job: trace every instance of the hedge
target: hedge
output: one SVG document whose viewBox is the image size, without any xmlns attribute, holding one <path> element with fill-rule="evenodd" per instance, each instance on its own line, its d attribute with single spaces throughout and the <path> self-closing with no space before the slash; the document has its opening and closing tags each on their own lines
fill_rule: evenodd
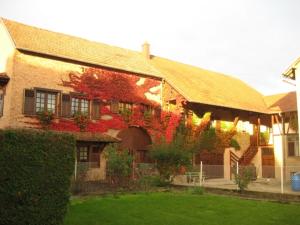
<svg viewBox="0 0 300 225">
<path fill-rule="evenodd" d="M 0 130 L 0 225 L 55 225 L 62 224 L 68 205 L 70 194 L 70 187 L 71 177 L 74 169 L 75 153 L 75 141 L 74 137 L 70 135 L 51 132 L 28 130 Z"/>
</svg>

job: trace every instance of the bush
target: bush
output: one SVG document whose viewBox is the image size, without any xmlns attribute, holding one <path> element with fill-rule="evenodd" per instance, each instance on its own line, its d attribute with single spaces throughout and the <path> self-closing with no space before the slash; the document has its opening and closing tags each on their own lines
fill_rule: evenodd
<svg viewBox="0 0 300 225">
<path fill-rule="evenodd" d="M 68 205 L 70 194 L 69 190 L 71 178 L 74 169 L 75 153 L 74 155 L 75 141 L 73 137 L 69 135 L 50 132 L 35 131 L 29 130 L 5 130 L 0 132 L 0 169 L 1 173 L 0 180 L 0 200 L 1 204 L 0 211 L 0 225 L 24 225 L 28 224 L 33 225 L 55 225 L 62 224 Z"/>
<path fill-rule="evenodd" d="M 215 146 L 217 141 L 217 137 L 216 132 L 214 128 L 210 128 L 201 133 L 199 143 L 199 149 L 202 150 L 206 150 L 211 151 L 215 150 Z"/>
<path fill-rule="evenodd" d="M 55 114 L 51 111 L 41 111 L 37 113 L 37 117 L 40 122 L 41 125 L 43 129 L 48 129 L 50 126 L 52 122 L 55 117 Z"/>
<path fill-rule="evenodd" d="M 112 144 L 107 147 L 106 151 L 107 165 L 107 175 L 109 176 L 111 184 L 118 186 L 125 186 L 129 184 L 130 177 L 132 173 L 132 166 L 133 158 L 129 153 L 129 152 L 125 150 L 119 151 L 117 150 L 117 146 L 113 144 Z"/>
<path fill-rule="evenodd" d="M 179 174 L 182 167 L 187 167 L 191 165 L 191 160 L 192 156 L 191 152 L 186 150 L 182 148 L 182 143 L 176 139 L 173 142 L 169 143 L 165 143 L 165 142 L 158 144 L 154 145 L 152 148 L 151 154 L 151 158 L 156 162 L 156 167 L 159 173 L 161 181 L 161 183 L 165 184 L 169 182 L 171 182 L 175 175 Z"/>
<path fill-rule="evenodd" d="M 234 149 L 236 150 L 240 150 L 240 146 L 237 140 L 233 139 L 231 139 L 230 142 L 230 147 L 236 148 Z"/>
<path fill-rule="evenodd" d="M 235 173 L 235 184 L 237 184 L 239 189 L 239 191 L 243 192 L 248 186 L 252 180 L 256 178 L 255 170 L 253 170 L 253 167 L 247 167 L 239 170 L 239 174 Z"/>
</svg>

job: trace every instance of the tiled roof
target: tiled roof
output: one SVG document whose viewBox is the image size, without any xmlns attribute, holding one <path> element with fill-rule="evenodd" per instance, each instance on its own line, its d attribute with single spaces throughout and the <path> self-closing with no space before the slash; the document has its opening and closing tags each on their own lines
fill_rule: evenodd
<svg viewBox="0 0 300 225">
<path fill-rule="evenodd" d="M 1 18 L 6 27 L 17 49 L 66 59 L 96 65 L 142 74 L 160 77 L 160 73 L 155 68 L 150 65 L 140 52 L 133 51 L 100 43 L 95 42 L 76 37 L 50 31 L 26 25 L 5 19 Z"/>
<path fill-rule="evenodd" d="M 151 59 L 147 59 L 139 52 L 90 41 L 84 39 L 33 27 L 5 19 L 1 19 L 6 27 L 17 49 L 29 52 L 38 53 L 47 56 L 52 56 L 84 63 L 112 68 L 160 78 L 164 79 L 189 101 L 192 102 L 243 110 L 264 113 L 269 112 L 263 96 L 256 90 L 240 80 L 220 73 L 214 72 L 155 56 L 152 56 Z"/>
<path fill-rule="evenodd" d="M 205 104 L 225 107 L 250 111 L 266 113 L 267 111 L 266 105 L 261 94 L 240 80 L 223 74 L 210 71 L 189 65 L 184 64 L 166 59 L 153 56 L 151 61 L 156 68 L 160 70 L 160 72 L 164 74 L 166 80 L 180 93 L 190 102 L 201 103 Z"/>
<path fill-rule="evenodd" d="M 105 134 L 101 133 L 83 132 L 61 132 L 63 133 L 67 133 L 72 135 L 75 137 L 76 141 L 80 141 L 97 142 L 108 142 L 106 143 L 119 142 L 120 140 L 120 139 L 112 137 L 112 136 Z"/>
<path fill-rule="evenodd" d="M 296 92 L 289 92 L 287 93 L 283 93 L 274 95 L 266 96 L 264 98 L 269 110 L 275 112 L 288 112 L 297 111 L 297 107 Z"/>
</svg>

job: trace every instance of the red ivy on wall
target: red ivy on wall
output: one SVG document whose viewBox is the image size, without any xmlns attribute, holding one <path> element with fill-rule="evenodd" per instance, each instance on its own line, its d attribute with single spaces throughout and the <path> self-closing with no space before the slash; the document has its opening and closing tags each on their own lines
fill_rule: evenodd
<svg viewBox="0 0 300 225">
<path fill-rule="evenodd" d="M 94 68 L 88 68 L 84 69 L 82 74 L 69 73 L 69 81 L 63 81 L 63 85 L 69 87 L 73 88 L 75 92 L 85 93 L 88 99 L 111 100 L 115 100 L 134 103 L 143 103 L 149 105 L 158 106 L 158 103 L 150 100 L 145 97 L 145 93 L 150 91 L 148 90 L 152 88 L 160 85 L 160 81 L 153 79 L 149 78 L 145 78 L 144 82 L 139 85 L 136 83 L 142 78 L 138 76 L 130 73 L 124 73 L 102 69 Z M 152 92 L 152 94 L 157 94 L 157 92 Z"/>
<path fill-rule="evenodd" d="M 141 82 L 141 77 L 130 73 L 124 73 L 102 69 L 92 68 L 85 68 L 81 74 L 69 73 L 69 81 L 63 81 L 63 85 L 71 88 L 76 92 L 84 93 L 86 98 L 90 100 L 94 100 L 96 99 L 102 101 L 101 114 L 102 116 L 100 120 L 94 122 L 90 121 L 85 131 L 94 132 L 98 132 L 102 133 L 106 132 L 110 129 L 121 130 L 130 126 L 139 126 L 145 128 L 152 137 L 153 141 L 160 140 L 163 136 L 167 142 L 170 142 L 179 123 L 180 119 L 179 113 L 161 112 L 160 115 L 145 115 L 145 109 L 141 107 L 141 104 L 148 105 L 156 110 L 160 108 L 160 104 L 147 98 L 145 93 L 150 93 L 154 95 L 159 94 L 160 89 L 155 87 L 160 86 L 160 81 L 150 78 L 145 78 Z M 129 102 L 134 104 L 134 106 L 131 114 L 124 116 L 111 112 L 108 104 L 111 100 L 115 100 L 123 102 Z M 72 131 L 79 132 L 79 128 L 74 123 L 72 119 L 62 119 L 57 123 L 53 123 L 50 129 L 64 131 Z"/>
</svg>

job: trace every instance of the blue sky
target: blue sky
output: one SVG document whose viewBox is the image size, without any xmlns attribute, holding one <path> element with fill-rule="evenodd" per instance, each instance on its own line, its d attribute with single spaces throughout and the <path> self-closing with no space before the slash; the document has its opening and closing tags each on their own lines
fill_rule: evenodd
<svg viewBox="0 0 300 225">
<path fill-rule="evenodd" d="M 140 50 L 142 44 L 146 39 L 151 45 L 151 53 L 157 55 L 237 77 L 252 86 L 264 94 L 271 94 L 295 90 L 292 85 L 282 82 L 281 74 L 296 58 L 300 57 L 300 1 L 296 0 L 190 0 L 181 1 L 177 0 L 152 1 L 136 0 L 112 0 L 108 1 L 96 0 L 8 0 L 0 0 L 0 16 L 38 27 L 78 36 L 92 40 L 135 50 Z"/>
</svg>

